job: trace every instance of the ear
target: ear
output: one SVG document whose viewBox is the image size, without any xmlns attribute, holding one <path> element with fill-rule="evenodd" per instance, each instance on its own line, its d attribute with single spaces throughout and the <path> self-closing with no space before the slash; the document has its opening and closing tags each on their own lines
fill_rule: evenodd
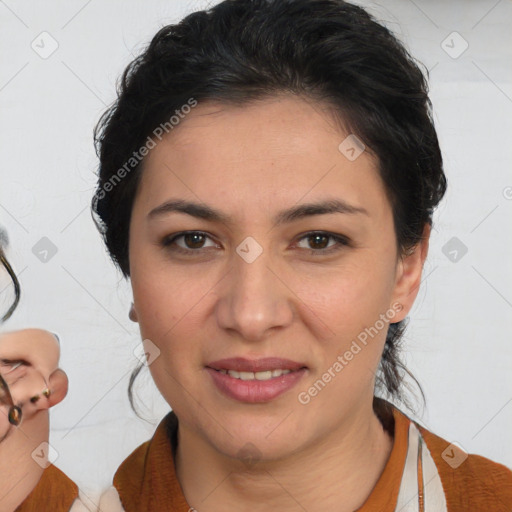
<svg viewBox="0 0 512 512">
<path fill-rule="evenodd" d="M 138 319 L 136 311 L 133 303 L 132 302 L 129 312 L 129 319 L 133 321 L 134 322 L 138 322 Z"/>
<path fill-rule="evenodd" d="M 397 322 L 403 320 L 411 310 L 419 290 L 422 274 L 423 266 L 428 253 L 431 226 L 426 224 L 423 232 L 422 239 L 408 254 L 400 257 L 397 265 L 395 285 L 392 298 L 392 304 L 399 303 L 402 307 L 392 322 Z"/>
</svg>

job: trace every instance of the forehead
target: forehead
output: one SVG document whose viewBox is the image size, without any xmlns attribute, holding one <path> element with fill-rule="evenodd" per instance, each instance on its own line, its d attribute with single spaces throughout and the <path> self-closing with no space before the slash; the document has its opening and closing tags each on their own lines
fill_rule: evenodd
<svg viewBox="0 0 512 512">
<path fill-rule="evenodd" d="M 185 115 L 176 127 L 164 137 L 159 149 L 164 150 L 163 146 L 168 145 L 173 147 L 175 151 L 184 151 L 192 146 L 198 150 L 198 142 L 205 151 L 213 140 L 216 145 L 222 140 L 222 146 L 215 146 L 217 157 L 238 155 L 243 158 L 272 158 L 305 154 L 313 155 L 327 148 L 330 154 L 336 154 L 338 143 L 345 136 L 337 125 L 331 106 L 289 94 L 282 94 L 262 99 L 240 106 L 210 101 L 200 102 L 189 114 Z M 235 141 L 239 144 L 228 144 Z"/>
<path fill-rule="evenodd" d="M 340 195 L 345 200 L 355 203 L 381 201 L 385 193 L 378 171 L 375 158 L 366 150 L 353 161 L 340 151 L 340 146 L 350 134 L 342 130 L 328 105 L 301 98 L 283 95 L 242 106 L 236 106 L 210 102 L 200 103 L 152 149 L 145 159 L 138 194 L 153 204 L 165 200 L 170 193 L 206 201 L 210 198 L 221 204 L 243 197 L 246 209 L 254 202 L 261 208 L 276 208 L 276 202 L 296 203 L 301 199 L 313 200 L 326 193 Z"/>
</svg>

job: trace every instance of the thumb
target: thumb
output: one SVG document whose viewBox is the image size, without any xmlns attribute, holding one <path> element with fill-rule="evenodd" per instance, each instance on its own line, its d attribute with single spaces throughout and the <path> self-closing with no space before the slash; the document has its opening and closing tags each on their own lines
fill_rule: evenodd
<svg viewBox="0 0 512 512">
<path fill-rule="evenodd" d="M 36 400 L 32 399 L 31 401 L 34 406 L 33 410 L 43 410 L 51 408 L 61 402 L 67 394 L 68 390 L 68 378 L 65 372 L 61 369 L 57 369 L 52 372 L 46 381 L 48 385 L 43 392 L 35 395 Z"/>
<path fill-rule="evenodd" d="M 68 390 L 68 378 L 66 373 L 61 369 L 57 369 L 49 376 L 49 388 L 51 393 L 48 399 L 48 407 L 52 407 L 56 405 L 62 401 L 67 394 Z"/>
</svg>

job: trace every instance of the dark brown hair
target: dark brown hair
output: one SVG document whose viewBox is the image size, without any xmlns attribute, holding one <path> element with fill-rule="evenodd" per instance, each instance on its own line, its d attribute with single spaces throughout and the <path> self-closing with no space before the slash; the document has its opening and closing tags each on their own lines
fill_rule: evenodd
<svg viewBox="0 0 512 512">
<path fill-rule="evenodd" d="M 8 245 L 8 239 L 7 234 L 0 226 L 0 262 L 7 272 L 11 279 L 13 284 L 15 294 L 14 299 L 12 303 L 6 312 L 0 317 L 0 321 L 3 322 L 10 318 L 17 306 L 19 302 L 21 294 L 21 290 L 20 285 L 18 279 L 7 258 L 5 254 L 5 250 Z"/>
</svg>

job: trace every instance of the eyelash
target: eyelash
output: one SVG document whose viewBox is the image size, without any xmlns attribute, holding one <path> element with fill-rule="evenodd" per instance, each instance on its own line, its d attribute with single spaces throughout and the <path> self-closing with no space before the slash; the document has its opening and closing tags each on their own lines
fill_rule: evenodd
<svg viewBox="0 0 512 512">
<path fill-rule="evenodd" d="M 339 245 L 336 245 L 327 249 L 302 249 L 308 251 L 310 255 L 315 256 L 329 255 L 340 250 L 344 247 L 350 246 L 350 242 L 348 238 L 340 235 L 322 231 L 312 231 L 304 234 L 299 240 L 300 241 L 315 236 L 323 236 L 333 240 Z M 191 235 L 195 234 L 204 236 L 211 239 L 211 238 L 207 233 L 199 231 L 185 231 L 164 238 L 161 243 L 163 247 L 173 252 L 189 255 L 193 253 L 199 253 L 204 248 L 192 249 L 187 249 L 177 246 L 173 248 L 171 247 L 177 239 L 181 238 L 187 235 Z"/>
</svg>

